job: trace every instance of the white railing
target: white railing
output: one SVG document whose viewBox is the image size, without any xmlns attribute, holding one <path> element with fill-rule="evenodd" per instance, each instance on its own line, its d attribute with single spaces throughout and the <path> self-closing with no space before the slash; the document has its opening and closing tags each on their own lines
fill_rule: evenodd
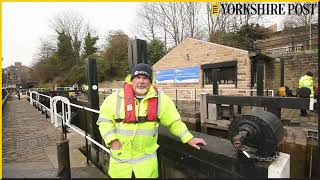
<svg viewBox="0 0 320 180">
<path fill-rule="evenodd" d="M 110 153 L 110 150 L 101 144 L 97 142 L 93 139 L 85 132 L 76 126 L 71 124 L 71 106 L 77 108 L 81 109 L 85 111 L 88 111 L 99 114 L 99 111 L 97 110 L 71 103 L 70 102 L 68 98 L 60 96 L 56 96 L 52 97 L 42 94 L 39 93 L 35 91 L 29 91 L 30 95 L 29 97 L 30 99 L 30 104 L 33 105 L 33 102 L 34 103 L 41 106 L 41 108 L 44 107 L 50 112 L 51 119 L 51 123 L 56 127 L 58 127 L 63 124 L 74 130 L 76 132 L 87 139 L 91 142 L 95 144 L 108 153 Z M 46 107 L 46 106 L 39 102 L 40 96 L 47 97 L 45 98 L 50 98 L 50 108 Z M 60 100 L 61 102 L 62 108 L 61 115 L 58 113 L 57 108 L 57 104 Z M 58 117 L 61 118 L 61 123 L 58 122 Z M 36 96 L 34 100 L 32 94 L 36 94 Z M 67 108 L 64 107 L 66 106 Z"/>
</svg>

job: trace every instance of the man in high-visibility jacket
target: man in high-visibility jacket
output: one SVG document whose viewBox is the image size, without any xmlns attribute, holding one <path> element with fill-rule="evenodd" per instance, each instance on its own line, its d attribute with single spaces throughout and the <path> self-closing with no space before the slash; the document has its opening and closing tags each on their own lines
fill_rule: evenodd
<svg viewBox="0 0 320 180">
<path fill-rule="evenodd" d="M 310 98 L 313 98 L 314 96 L 314 88 L 313 77 L 313 73 L 311 71 L 307 71 L 306 75 L 302 76 L 299 81 L 299 89 L 304 88 L 302 87 L 306 87 L 310 89 Z M 302 116 L 306 117 L 307 115 L 307 110 L 303 109 L 301 109 L 301 116 Z"/>
<path fill-rule="evenodd" d="M 97 123 L 102 137 L 107 147 L 110 147 L 110 158 L 108 174 L 113 178 L 129 178 L 133 177 L 142 178 L 158 178 L 158 172 L 157 149 L 159 146 L 157 143 L 159 123 L 168 128 L 173 135 L 180 137 L 181 141 L 190 145 L 195 148 L 200 149 L 197 144 L 207 144 L 202 138 L 194 138 L 182 121 L 173 101 L 165 94 L 157 90 L 152 81 L 152 71 L 150 66 L 146 64 L 138 64 L 133 69 L 130 76 L 128 75 L 123 89 L 113 93 L 107 97 L 100 108 L 100 115 Z"/>
</svg>

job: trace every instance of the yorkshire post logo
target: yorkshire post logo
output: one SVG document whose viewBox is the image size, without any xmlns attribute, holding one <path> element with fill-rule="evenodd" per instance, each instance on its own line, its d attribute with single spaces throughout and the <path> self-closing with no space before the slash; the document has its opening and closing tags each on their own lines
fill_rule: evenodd
<svg viewBox="0 0 320 180">
<path fill-rule="evenodd" d="M 220 9 L 220 4 L 212 4 L 212 15 L 219 15 Z"/>
<path fill-rule="evenodd" d="M 212 15 L 217 15 L 221 12 L 222 15 L 307 15 L 311 15 L 315 14 L 315 10 L 319 7 L 317 7 L 317 3 L 215 3 L 213 4 L 212 5 Z"/>
</svg>

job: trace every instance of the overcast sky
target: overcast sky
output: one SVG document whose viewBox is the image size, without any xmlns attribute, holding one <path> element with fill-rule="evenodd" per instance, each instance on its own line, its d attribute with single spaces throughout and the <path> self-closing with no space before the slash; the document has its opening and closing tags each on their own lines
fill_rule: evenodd
<svg viewBox="0 0 320 180">
<path fill-rule="evenodd" d="M 46 39 L 55 35 L 54 31 L 50 27 L 50 21 L 58 14 L 64 12 L 74 12 L 82 15 L 85 20 L 89 22 L 90 27 L 95 30 L 100 39 L 101 45 L 110 30 L 121 30 L 123 31 L 132 38 L 138 34 L 134 34 L 134 23 L 139 3 L 129 2 L 69 2 L 71 3 L 65 2 L 60 3 L 58 2 L 4 2 L 2 6 L 2 58 L 3 56 L 2 67 L 4 68 L 14 64 L 14 62 L 22 62 L 24 65 L 31 66 L 33 57 L 40 45 L 40 39 Z M 273 22 L 276 18 L 270 17 L 265 22 Z"/>
<path fill-rule="evenodd" d="M 40 45 L 40 38 L 45 39 L 54 34 L 53 30 L 50 27 L 50 20 L 56 15 L 62 12 L 74 12 L 82 14 L 84 18 L 88 21 L 90 25 L 97 33 L 100 38 L 104 38 L 109 30 L 123 30 L 130 37 L 135 37 L 132 33 L 132 27 L 129 27 L 133 24 L 136 14 L 136 10 L 139 3 L 130 2 L 128 3 L 104 2 L 100 3 L 75 2 L 69 3 L 66 2 L 62 3 L 48 3 L 42 2 L 38 3 L 4 2 L 2 6 L 2 55 L 3 59 L 2 64 L 2 68 L 4 68 L 14 64 L 14 62 L 21 62 L 25 65 L 30 66 L 32 63 L 32 58 L 34 53 Z"/>
</svg>

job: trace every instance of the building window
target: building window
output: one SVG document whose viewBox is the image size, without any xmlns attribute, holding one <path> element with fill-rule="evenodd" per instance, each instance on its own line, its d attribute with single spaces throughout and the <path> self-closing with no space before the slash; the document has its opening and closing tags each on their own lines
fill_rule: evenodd
<svg viewBox="0 0 320 180">
<path fill-rule="evenodd" d="M 201 67 L 203 71 L 203 76 L 204 84 L 212 84 L 212 71 L 214 70 L 218 70 L 218 75 L 217 80 L 218 78 L 218 84 L 236 84 L 237 87 L 237 62 L 235 61 L 230 61 L 228 62 L 219 63 L 211 64 L 206 64 L 201 66 Z"/>
</svg>

